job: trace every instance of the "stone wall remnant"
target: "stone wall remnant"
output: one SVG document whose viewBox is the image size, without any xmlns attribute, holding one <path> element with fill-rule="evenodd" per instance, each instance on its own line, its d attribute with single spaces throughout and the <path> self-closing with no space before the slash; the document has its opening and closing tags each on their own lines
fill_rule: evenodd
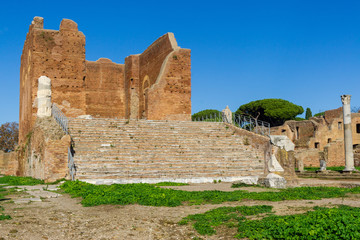
<svg viewBox="0 0 360 240">
<path fill-rule="evenodd" d="M 327 167 L 338 166 L 344 166 L 345 163 L 344 130 L 343 106 L 337 109 L 325 111 L 324 116 L 318 117 L 313 117 L 308 120 L 298 121 L 291 120 L 286 122 L 281 126 L 271 128 L 271 135 L 283 135 L 288 137 L 295 145 L 294 155 L 297 163 L 301 160 L 305 167 L 319 167 L 320 156 L 324 155 L 323 161 L 324 159 L 326 161 Z M 360 113 L 351 113 L 352 148 L 354 155 L 354 166 L 360 166 L 360 154 L 357 154 L 360 141 L 360 117 Z"/>
</svg>

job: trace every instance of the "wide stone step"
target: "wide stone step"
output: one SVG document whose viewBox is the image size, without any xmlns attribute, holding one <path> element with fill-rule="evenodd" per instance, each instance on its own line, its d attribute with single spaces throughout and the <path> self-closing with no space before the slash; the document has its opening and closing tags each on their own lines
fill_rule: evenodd
<svg viewBox="0 0 360 240">
<path fill-rule="evenodd" d="M 98 179 L 106 179 L 110 181 L 132 181 L 131 179 L 166 179 L 185 179 L 189 178 L 208 179 L 219 177 L 236 177 L 248 175 L 260 175 L 264 169 L 264 149 L 257 149 L 249 145 L 244 145 L 244 138 L 235 134 L 233 130 L 222 123 L 181 121 L 157 121 L 113 119 L 95 119 L 91 120 L 81 119 L 70 119 L 69 126 L 75 150 L 74 160 L 77 169 L 75 178 L 91 180 Z"/>
</svg>

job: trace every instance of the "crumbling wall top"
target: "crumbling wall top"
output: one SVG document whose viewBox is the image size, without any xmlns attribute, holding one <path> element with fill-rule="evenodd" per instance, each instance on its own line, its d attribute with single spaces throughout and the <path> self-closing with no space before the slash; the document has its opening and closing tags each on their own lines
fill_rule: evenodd
<svg viewBox="0 0 360 240">
<path fill-rule="evenodd" d="M 331 110 L 325 111 L 324 116 L 327 123 L 331 123 L 335 118 L 342 118 L 343 112 L 343 111 L 342 107 L 339 107 L 339 108 Z"/>
<path fill-rule="evenodd" d="M 69 19 L 63 19 L 61 22 L 60 27 L 60 31 L 78 31 L 78 27 L 77 23 L 76 23 L 73 21 Z"/>
<path fill-rule="evenodd" d="M 44 23 L 44 19 L 41 17 L 36 17 L 38 16 L 34 17 L 32 22 L 31 24 L 34 28 L 43 29 Z"/>
</svg>

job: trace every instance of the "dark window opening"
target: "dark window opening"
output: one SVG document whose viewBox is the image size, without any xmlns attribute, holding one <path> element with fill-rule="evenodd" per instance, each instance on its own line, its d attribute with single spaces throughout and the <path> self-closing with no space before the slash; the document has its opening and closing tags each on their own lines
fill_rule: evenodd
<svg viewBox="0 0 360 240">
<path fill-rule="evenodd" d="M 296 137 L 298 140 L 299 138 L 299 127 L 296 127 L 296 134 L 297 132 Z"/>
<path fill-rule="evenodd" d="M 356 124 L 356 132 L 359 133 L 360 133 L 360 124 Z"/>
<path fill-rule="evenodd" d="M 340 129 L 341 131 L 342 127 L 342 122 L 338 122 L 338 129 Z"/>
<path fill-rule="evenodd" d="M 284 133 L 287 131 L 284 129 L 283 128 L 281 132 Z"/>
<path fill-rule="evenodd" d="M 328 141 L 326 142 L 330 143 L 331 142 L 331 138 L 328 138 Z"/>
<path fill-rule="evenodd" d="M 320 143 L 319 142 L 315 142 L 315 148 L 320 148 Z"/>
</svg>

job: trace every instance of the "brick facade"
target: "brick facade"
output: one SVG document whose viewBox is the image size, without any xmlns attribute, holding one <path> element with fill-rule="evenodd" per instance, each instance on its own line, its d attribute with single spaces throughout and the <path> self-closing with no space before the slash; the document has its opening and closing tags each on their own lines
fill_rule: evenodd
<svg viewBox="0 0 360 240">
<path fill-rule="evenodd" d="M 134 55 L 125 58 L 125 64 L 117 64 L 108 59 L 102 58 L 94 62 L 85 60 L 85 35 L 79 31 L 76 23 L 71 20 L 63 19 L 60 25 L 60 31 L 43 29 L 43 18 L 35 17 L 29 29 L 24 46 L 21 60 L 20 95 L 19 143 L 23 142 L 28 132 L 33 128 L 36 118 L 36 108 L 37 80 L 41 75 L 51 78 L 52 102 L 57 104 L 67 117 L 73 117 L 87 114 L 97 117 L 165 120 L 191 120 L 191 69 L 190 50 L 179 48 L 172 32 L 165 34 L 148 47 L 142 54 Z"/>
<path fill-rule="evenodd" d="M 271 134 L 276 135 L 287 135 L 295 144 L 295 159 L 303 161 L 304 166 L 313 167 L 318 167 L 319 165 L 320 156 L 324 156 L 328 166 L 344 166 L 345 164 L 343 117 L 342 108 L 326 111 L 323 117 L 315 118 L 303 121 L 286 121 L 282 126 L 271 128 Z M 352 133 L 354 153 L 356 152 L 360 143 L 360 113 L 352 113 Z M 356 166 L 360 166 L 360 154 L 355 154 L 354 158 Z"/>
</svg>

